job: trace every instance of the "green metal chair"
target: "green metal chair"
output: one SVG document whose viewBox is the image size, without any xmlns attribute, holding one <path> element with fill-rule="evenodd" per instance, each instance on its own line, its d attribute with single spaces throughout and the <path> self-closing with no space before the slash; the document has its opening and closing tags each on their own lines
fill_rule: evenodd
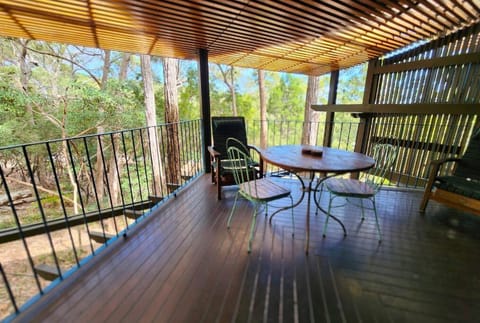
<svg viewBox="0 0 480 323">
<path fill-rule="evenodd" d="M 386 172 L 390 170 L 396 160 L 398 153 L 398 149 L 397 145 L 386 143 L 378 143 L 373 145 L 372 150 L 372 156 L 375 160 L 375 166 L 368 171 L 361 174 L 360 179 L 340 178 L 333 177 L 325 181 L 324 186 L 330 194 L 327 215 L 324 226 L 323 235 L 325 238 L 328 222 L 332 208 L 341 207 L 345 206 L 347 202 L 351 202 L 351 198 L 359 199 L 363 222 L 364 218 L 364 209 L 374 210 L 374 214 L 380 243 L 382 238 L 375 202 L 375 197 L 380 188 L 384 184 Z M 332 202 L 339 197 L 345 198 L 346 203 L 340 205 L 332 206 Z M 372 206 L 364 206 L 363 200 L 370 199 Z"/>
<path fill-rule="evenodd" d="M 250 156 L 245 153 L 241 142 L 234 138 L 227 138 L 227 151 L 229 159 L 231 163 L 229 167 L 234 176 L 235 183 L 240 187 L 236 194 L 234 203 L 227 221 L 227 228 L 230 229 L 231 223 L 235 210 L 238 197 L 241 196 L 254 203 L 254 211 L 251 224 L 249 241 L 248 246 L 248 252 L 251 253 L 251 247 L 256 224 L 256 217 L 259 211 L 260 206 L 265 206 L 265 213 L 268 214 L 268 203 L 283 198 L 289 197 L 291 203 L 292 229 L 293 227 L 292 235 L 293 237 L 294 228 L 293 201 L 290 190 L 274 182 L 270 179 L 265 177 L 260 178 L 255 174 L 256 168 L 252 167 L 252 161 Z"/>
</svg>

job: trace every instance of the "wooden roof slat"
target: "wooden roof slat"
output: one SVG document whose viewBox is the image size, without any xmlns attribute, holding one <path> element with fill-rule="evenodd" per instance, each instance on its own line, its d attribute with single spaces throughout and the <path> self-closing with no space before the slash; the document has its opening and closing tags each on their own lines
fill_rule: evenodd
<svg viewBox="0 0 480 323">
<path fill-rule="evenodd" d="M 60 42 L 114 50 L 143 53 L 159 56 L 171 56 L 184 59 L 196 59 L 199 47 L 209 51 L 209 60 L 214 63 L 278 70 L 316 75 L 336 69 L 340 66 L 347 67 L 384 54 L 421 40 L 432 39 L 452 33 L 459 29 L 480 23 L 480 0 L 321 0 L 317 1 L 303 0 L 171 0 L 167 1 L 149 0 L 87 0 L 0 0 L 0 35 Z"/>
</svg>

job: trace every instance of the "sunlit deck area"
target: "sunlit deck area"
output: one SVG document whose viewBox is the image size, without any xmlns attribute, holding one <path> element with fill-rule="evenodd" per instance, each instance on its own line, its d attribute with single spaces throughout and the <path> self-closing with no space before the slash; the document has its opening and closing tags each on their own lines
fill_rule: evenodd
<svg viewBox="0 0 480 323">
<path fill-rule="evenodd" d="M 226 228 L 227 215 L 232 206 L 235 188 L 225 188 L 225 198 L 217 200 L 215 186 L 210 183 L 210 176 L 204 174 L 175 198 L 164 203 L 128 234 L 126 239 L 121 238 L 18 316 L 14 321 L 111 322 L 262 322 L 476 322 L 480 316 L 480 243 L 480 219 L 431 202 L 424 217 L 417 213 L 422 191 L 382 190 L 376 198 L 384 240 L 378 244 L 374 216 L 369 216 L 361 223 L 358 209 L 351 207 L 336 210 L 347 228 L 348 236 L 344 239 L 340 225 L 330 222 L 326 238 L 322 238 L 323 214 L 311 217 L 310 253 L 306 256 L 304 248 L 306 202 L 295 209 L 295 234 L 293 238 L 289 211 L 278 214 L 270 225 L 263 215 L 257 218 L 257 228 L 251 254 L 247 254 L 248 232 L 253 208 L 247 201 L 241 201 L 230 231 Z M 284 185 L 289 185 L 298 198 L 300 187 L 297 180 L 278 179 Z"/>
</svg>

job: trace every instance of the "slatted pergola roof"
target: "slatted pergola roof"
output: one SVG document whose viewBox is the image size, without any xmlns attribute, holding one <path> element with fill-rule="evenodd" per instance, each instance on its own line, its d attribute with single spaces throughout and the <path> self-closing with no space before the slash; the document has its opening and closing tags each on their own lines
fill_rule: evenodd
<svg viewBox="0 0 480 323">
<path fill-rule="evenodd" d="M 0 0 L 0 35 L 72 44 L 121 51 L 184 59 L 196 59 L 199 48 L 208 50 L 209 62 L 259 69 L 314 75 L 319 75 L 358 64 L 413 43 L 446 35 L 480 21 L 480 0 L 360 0 L 299 1 L 295 0 L 256 1 L 243 0 L 211 1 L 63 0 Z"/>
</svg>

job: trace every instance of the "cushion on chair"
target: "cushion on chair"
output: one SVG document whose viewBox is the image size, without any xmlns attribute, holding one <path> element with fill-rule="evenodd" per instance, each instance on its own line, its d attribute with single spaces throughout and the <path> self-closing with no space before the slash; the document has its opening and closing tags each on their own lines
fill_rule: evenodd
<svg viewBox="0 0 480 323">
<path fill-rule="evenodd" d="M 454 175 L 459 177 L 475 179 L 475 180 L 480 181 L 480 127 L 472 136 L 466 151 L 461 160 L 457 164 L 457 166 Z"/>
<path fill-rule="evenodd" d="M 456 176 L 441 176 L 437 177 L 434 186 L 440 189 L 454 193 L 469 197 L 476 199 L 480 199 L 480 181 L 470 179 Z"/>
<path fill-rule="evenodd" d="M 227 159 L 223 159 L 222 161 L 221 159 L 221 175 L 232 175 L 233 173 L 234 164 L 231 160 Z M 249 161 L 248 165 L 252 168 L 252 173 L 250 174 L 254 174 L 255 170 L 255 167 L 259 167 L 259 163 L 258 163 L 254 161 Z M 217 163 L 215 160 L 212 164 L 215 169 L 217 167 Z M 250 179 L 253 179 L 253 175 L 251 175 Z"/>
<path fill-rule="evenodd" d="M 230 171 L 230 173 L 235 166 L 233 162 L 231 160 L 227 159 L 223 159 L 222 161 L 221 159 L 221 166 L 224 171 Z M 251 167 L 254 167 L 259 166 L 259 163 L 258 163 L 254 161 L 249 161 L 248 165 Z M 215 167 L 216 166 L 216 162 L 214 162 Z"/>
<path fill-rule="evenodd" d="M 375 193 L 374 189 L 368 184 L 354 179 L 338 178 L 330 178 L 325 182 L 328 190 L 333 193 L 337 195 L 343 196 L 358 197 L 366 197 L 373 196 Z"/>
</svg>

